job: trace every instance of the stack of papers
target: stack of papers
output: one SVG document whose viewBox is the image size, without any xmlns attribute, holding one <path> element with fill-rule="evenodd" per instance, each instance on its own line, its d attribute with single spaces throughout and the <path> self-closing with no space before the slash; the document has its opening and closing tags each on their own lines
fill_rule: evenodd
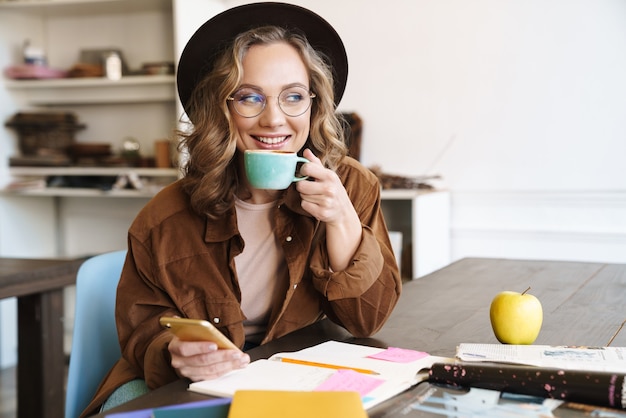
<svg viewBox="0 0 626 418">
<path fill-rule="evenodd" d="M 557 368 L 569 370 L 600 371 L 605 372 L 626 373 L 626 347 L 598 347 L 576 346 L 526 345 L 484 344 L 463 343 L 457 347 L 456 357 L 460 360 L 468 362 L 492 362 L 518 364 L 550 368 Z"/>
<path fill-rule="evenodd" d="M 269 359 L 257 360 L 243 369 L 237 370 L 219 378 L 190 384 L 189 390 L 220 397 L 231 397 L 241 390 L 292 391 L 345 391 L 358 392 L 361 397 L 364 409 L 368 409 L 427 379 L 427 373 L 419 374 L 423 370 L 428 370 L 432 364 L 454 361 L 448 358 L 432 356 L 422 352 L 391 347 L 384 349 L 334 341 L 330 341 L 295 352 L 276 354 Z"/>
</svg>

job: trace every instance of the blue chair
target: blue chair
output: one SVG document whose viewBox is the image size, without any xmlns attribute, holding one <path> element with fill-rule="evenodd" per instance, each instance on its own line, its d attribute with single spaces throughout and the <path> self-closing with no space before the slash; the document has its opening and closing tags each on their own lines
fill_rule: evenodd
<svg viewBox="0 0 626 418">
<path fill-rule="evenodd" d="M 117 286 L 126 254 L 126 249 L 94 256 L 83 263 L 77 272 L 76 289 L 75 318 L 69 366 L 65 406 L 65 418 L 77 418 L 91 400 L 100 382 L 121 355 L 115 321 L 115 303 Z"/>
</svg>

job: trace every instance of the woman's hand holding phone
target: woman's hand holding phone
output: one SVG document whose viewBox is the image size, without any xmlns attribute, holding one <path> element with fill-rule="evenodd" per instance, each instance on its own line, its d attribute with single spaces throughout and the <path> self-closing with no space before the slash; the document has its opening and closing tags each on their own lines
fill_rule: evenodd
<svg viewBox="0 0 626 418">
<path fill-rule="evenodd" d="M 168 345 L 168 350 L 171 356 L 171 364 L 178 374 L 193 381 L 207 380 L 216 378 L 236 369 L 245 367 L 250 361 L 249 356 L 244 353 L 207 321 L 182 318 L 169 318 L 165 317 L 160 319 L 163 326 L 170 329 L 175 335 Z"/>
<path fill-rule="evenodd" d="M 239 350 L 229 349 L 218 349 L 216 342 L 202 341 L 182 341 L 179 337 L 174 337 L 167 346 L 171 356 L 171 364 L 180 376 L 188 378 L 193 381 L 210 380 L 221 376 L 233 370 L 243 368 L 249 364 L 250 360 L 249 355 Z"/>
</svg>

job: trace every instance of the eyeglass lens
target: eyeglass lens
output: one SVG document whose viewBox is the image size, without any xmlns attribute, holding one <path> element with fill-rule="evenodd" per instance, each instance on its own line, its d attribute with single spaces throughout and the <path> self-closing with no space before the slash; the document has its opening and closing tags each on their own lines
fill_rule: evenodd
<svg viewBox="0 0 626 418">
<path fill-rule="evenodd" d="M 249 88 L 242 88 L 234 93 L 229 99 L 233 102 L 234 109 L 240 115 L 248 118 L 257 116 L 262 113 L 267 103 L 267 98 L 273 96 L 266 96 L 256 90 Z M 288 116 L 299 116 L 306 112 L 310 106 L 314 95 L 307 90 L 301 87 L 291 87 L 282 91 L 278 97 L 278 104 L 281 110 Z"/>
</svg>

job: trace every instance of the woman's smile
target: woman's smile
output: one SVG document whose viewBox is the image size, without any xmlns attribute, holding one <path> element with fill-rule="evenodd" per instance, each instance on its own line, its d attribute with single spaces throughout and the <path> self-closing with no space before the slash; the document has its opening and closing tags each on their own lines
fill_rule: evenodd
<svg viewBox="0 0 626 418">
<path fill-rule="evenodd" d="M 275 145 L 282 144 L 286 142 L 290 136 L 289 135 L 277 136 L 254 136 L 253 134 L 253 138 L 254 138 L 258 141 L 266 145 Z"/>
</svg>

